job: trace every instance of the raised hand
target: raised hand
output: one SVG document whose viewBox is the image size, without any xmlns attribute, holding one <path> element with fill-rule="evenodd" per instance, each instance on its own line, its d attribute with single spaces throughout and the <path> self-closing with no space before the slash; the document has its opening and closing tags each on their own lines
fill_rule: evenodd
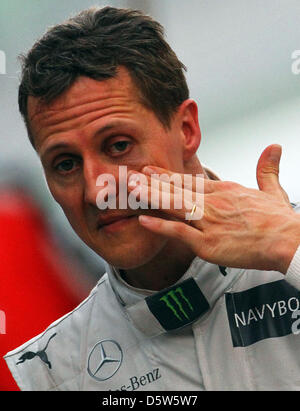
<svg viewBox="0 0 300 411">
<path fill-rule="evenodd" d="M 280 185 L 279 180 L 279 165 L 281 154 L 281 147 L 277 145 L 271 145 L 264 150 L 259 159 L 257 166 L 257 179 L 259 190 L 247 188 L 239 184 L 228 181 L 215 181 L 203 178 L 202 193 L 197 192 L 196 176 L 193 179 L 191 187 L 187 189 L 178 186 L 173 182 L 161 184 L 159 188 L 151 186 L 151 175 L 164 173 L 170 176 L 175 173 L 171 171 L 155 167 L 144 167 L 143 172 L 148 179 L 141 182 L 138 188 L 142 192 L 147 193 L 148 200 L 155 198 L 161 198 L 163 191 L 170 190 L 171 201 L 169 209 L 163 208 L 160 200 L 157 205 L 163 213 L 158 217 L 142 215 L 138 219 L 144 227 L 156 233 L 182 241 L 188 245 L 196 255 L 205 260 L 222 266 L 279 271 L 285 274 L 296 250 L 300 242 L 300 216 L 293 211 L 287 195 Z M 180 194 L 182 198 L 187 190 L 191 190 L 190 197 L 197 195 L 200 202 L 187 201 L 180 210 L 174 207 L 174 202 Z M 192 219 L 189 223 L 186 219 L 186 214 L 190 211 L 195 203 L 197 207 L 196 211 L 201 218 L 197 220 Z M 129 190 L 138 189 L 133 183 L 131 174 L 129 181 Z"/>
</svg>

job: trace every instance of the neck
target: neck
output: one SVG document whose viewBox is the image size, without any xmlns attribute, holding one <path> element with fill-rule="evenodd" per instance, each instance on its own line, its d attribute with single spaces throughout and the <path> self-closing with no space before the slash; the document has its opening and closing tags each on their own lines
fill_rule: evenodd
<svg viewBox="0 0 300 411">
<path fill-rule="evenodd" d="M 168 241 L 168 242 L 155 258 L 146 264 L 136 268 L 123 271 L 123 275 L 126 282 L 134 287 L 156 291 L 169 287 L 178 281 L 183 275 L 188 268 L 195 257 L 192 251 L 182 243 L 178 242 Z"/>
</svg>

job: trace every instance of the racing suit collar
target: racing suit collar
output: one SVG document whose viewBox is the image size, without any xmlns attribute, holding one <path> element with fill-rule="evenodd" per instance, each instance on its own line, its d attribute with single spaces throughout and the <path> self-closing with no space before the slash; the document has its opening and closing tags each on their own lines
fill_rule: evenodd
<svg viewBox="0 0 300 411">
<path fill-rule="evenodd" d="M 192 262 L 190 266 L 180 279 L 172 286 L 158 292 L 156 291 L 135 288 L 127 284 L 122 277 L 118 269 L 108 264 L 107 271 L 110 283 L 115 294 L 119 302 L 125 311 L 129 319 L 134 325 L 138 329 L 148 336 L 154 336 L 166 332 L 171 332 L 187 325 L 201 320 L 209 311 L 221 295 L 223 295 L 240 276 L 244 270 L 222 267 L 207 262 L 197 257 Z"/>
</svg>

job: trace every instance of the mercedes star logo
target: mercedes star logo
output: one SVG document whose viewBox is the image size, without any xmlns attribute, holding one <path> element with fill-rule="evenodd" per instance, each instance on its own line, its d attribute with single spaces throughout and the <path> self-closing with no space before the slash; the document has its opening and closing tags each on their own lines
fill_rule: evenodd
<svg viewBox="0 0 300 411">
<path fill-rule="evenodd" d="M 120 345 L 113 340 L 107 339 L 99 342 L 95 345 L 89 355 L 88 359 L 88 363 L 87 370 L 89 375 L 93 378 L 98 381 L 104 381 L 112 377 L 118 370 L 121 365 L 122 361 L 123 355 Z"/>
</svg>

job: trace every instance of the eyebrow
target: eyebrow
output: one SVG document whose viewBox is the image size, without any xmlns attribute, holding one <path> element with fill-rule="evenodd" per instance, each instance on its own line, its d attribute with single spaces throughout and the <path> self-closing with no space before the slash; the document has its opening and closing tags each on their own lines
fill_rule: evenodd
<svg viewBox="0 0 300 411">
<path fill-rule="evenodd" d="M 41 160 L 47 155 L 51 153 L 53 151 L 60 149 L 65 149 L 69 148 L 69 143 L 67 142 L 59 142 L 61 143 L 54 144 L 47 148 L 46 148 L 44 152 L 42 152 L 40 156 Z M 102 134 L 107 131 L 120 125 L 120 123 L 119 122 L 115 122 L 104 126 L 98 130 L 96 131 L 95 135 L 98 134 Z"/>
</svg>

